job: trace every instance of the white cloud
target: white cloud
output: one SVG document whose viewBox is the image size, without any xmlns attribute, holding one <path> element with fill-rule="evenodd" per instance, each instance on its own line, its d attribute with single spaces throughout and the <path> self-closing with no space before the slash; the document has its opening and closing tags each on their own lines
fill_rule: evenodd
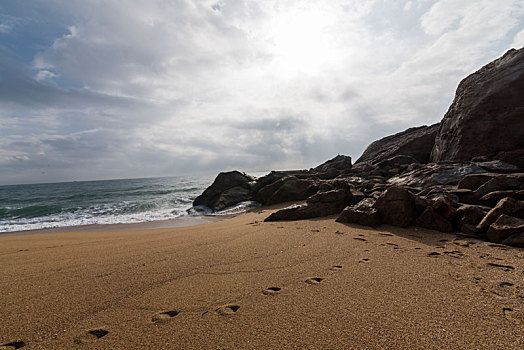
<svg viewBox="0 0 524 350">
<path fill-rule="evenodd" d="M 68 21 L 69 31 L 38 52 L 31 68 L 15 70 L 10 62 L 3 62 L 4 86 L 0 81 L 0 125 L 8 125 L 0 150 L 9 157 L 0 159 L 0 164 L 12 178 L 21 165 L 20 155 L 27 156 L 24 167 L 38 169 L 48 164 L 69 178 L 169 175 L 182 172 L 217 171 L 232 167 L 261 170 L 265 168 L 310 167 L 337 153 L 345 153 L 357 158 L 365 146 L 375 139 L 408 127 L 440 120 L 450 102 L 459 80 L 503 53 L 511 42 L 522 42 L 524 12 L 521 0 L 480 1 L 335 1 L 176 0 L 172 1 L 132 1 L 123 6 L 118 2 L 42 1 Z M 26 143 L 12 137 L 24 138 L 30 133 L 32 142 Z"/>
<path fill-rule="evenodd" d="M 524 29 L 522 30 L 516 34 L 511 45 L 511 48 L 515 48 L 518 49 L 524 47 Z"/>
</svg>

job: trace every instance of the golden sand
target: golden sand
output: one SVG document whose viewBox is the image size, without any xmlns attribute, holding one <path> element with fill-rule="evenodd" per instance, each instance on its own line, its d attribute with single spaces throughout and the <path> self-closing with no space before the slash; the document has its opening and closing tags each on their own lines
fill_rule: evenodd
<svg viewBox="0 0 524 350">
<path fill-rule="evenodd" d="M 293 222 L 264 223 L 270 211 L 248 213 L 225 221 L 191 227 L 99 232 L 64 232 L 0 237 L 0 311 L 0 344 L 5 348 L 42 349 L 382 349 L 524 349 L 524 250 L 504 247 L 481 241 L 417 228 L 404 229 L 385 226 L 375 229 L 337 223 L 331 218 Z"/>
</svg>

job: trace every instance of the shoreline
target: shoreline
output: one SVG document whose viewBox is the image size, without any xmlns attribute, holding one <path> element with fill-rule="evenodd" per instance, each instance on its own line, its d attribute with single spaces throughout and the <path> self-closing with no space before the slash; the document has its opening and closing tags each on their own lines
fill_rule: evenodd
<svg viewBox="0 0 524 350">
<path fill-rule="evenodd" d="M 184 216 L 171 219 L 130 223 L 100 224 L 94 224 L 58 227 L 6 232 L 0 232 L 0 237 L 36 234 L 72 232 L 91 232 L 110 231 L 133 230 L 162 229 L 195 226 L 217 222 L 231 218 L 242 213 L 238 214 L 216 215 L 188 216 Z"/>
</svg>

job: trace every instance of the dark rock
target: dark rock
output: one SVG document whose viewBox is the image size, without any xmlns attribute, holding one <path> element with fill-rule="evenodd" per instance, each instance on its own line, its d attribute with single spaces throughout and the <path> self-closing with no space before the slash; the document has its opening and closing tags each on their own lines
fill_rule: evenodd
<svg viewBox="0 0 524 350">
<path fill-rule="evenodd" d="M 241 201 L 248 200 L 252 197 L 249 194 L 255 180 L 255 178 L 247 174 L 236 171 L 232 171 L 230 172 L 223 172 L 218 175 L 211 186 L 210 186 L 199 196 L 193 201 L 193 206 L 198 206 L 202 205 L 210 208 L 215 211 L 224 209 Z M 227 190 L 228 192 L 224 195 Z"/>
<path fill-rule="evenodd" d="M 464 178 L 459 181 L 458 185 L 458 189 L 469 189 L 475 191 L 479 187 L 488 181 L 497 176 L 497 174 L 489 173 L 473 173 L 475 174 L 470 174 L 465 176 Z"/>
<path fill-rule="evenodd" d="M 477 156 L 486 156 L 490 158 L 502 151 L 511 151 L 524 148 L 524 118 L 522 117 L 524 108 L 524 49 L 517 50 L 512 49 L 498 59 L 490 63 L 461 81 L 457 89 L 455 99 L 441 122 L 440 126 L 431 155 L 431 161 L 467 161 Z"/>
<path fill-rule="evenodd" d="M 435 125 L 411 128 L 399 133 L 385 137 L 370 144 L 361 156 L 356 162 L 356 164 L 363 162 L 369 162 L 373 164 L 377 164 L 385 160 L 398 155 L 409 156 L 414 158 L 420 163 L 427 163 L 434 144 L 436 134 L 440 124 L 433 124 Z"/>
<path fill-rule="evenodd" d="M 466 176 L 470 174 L 486 172 L 485 170 L 476 165 L 467 163 L 445 164 L 438 164 L 432 163 L 426 165 L 422 168 L 407 172 L 389 179 L 388 182 L 395 185 L 405 185 L 415 187 L 428 187 L 438 185 L 455 185 Z"/>
<path fill-rule="evenodd" d="M 286 182 L 292 180 L 297 180 L 296 176 L 290 175 L 285 175 L 277 178 L 278 175 L 274 174 L 269 174 L 266 178 L 266 182 L 269 183 L 257 191 L 255 196 L 255 200 L 263 204 L 267 204 L 268 201 L 275 192 Z M 271 175 L 273 182 L 267 179 Z"/>
<path fill-rule="evenodd" d="M 455 195 L 459 198 L 459 202 L 469 204 L 476 204 L 477 202 L 474 191 L 473 191 L 469 189 L 452 189 L 448 192 Z"/>
<path fill-rule="evenodd" d="M 501 242 L 503 244 L 516 247 L 524 248 L 524 232 L 520 232 L 520 233 L 513 234 Z"/>
<path fill-rule="evenodd" d="M 477 234 L 477 230 L 475 225 L 465 223 L 461 223 L 459 228 L 461 232 L 470 235 L 475 235 Z"/>
<path fill-rule="evenodd" d="M 352 168 L 352 172 L 353 172 L 357 174 L 365 174 L 367 175 L 372 173 L 378 170 L 377 166 L 370 163 L 371 162 L 367 162 L 361 161 L 363 162 L 356 163 Z"/>
<path fill-rule="evenodd" d="M 483 196 L 478 200 L 482 203 L 489 206 L 494 206 L 502 199 L 506 197 L 512 198 L 518 200 L 524 200 L 524 190 L 507 190 L 505 191 L 493 191 Z"/>
<path fill-rule="evenodd" d="M 519 167 L 505 162 L 500 160 L 495 160 L 491 161 L 475 163 L 488 171 L 498 173 L 512 173 L 517 172 L 519 171 Z"/>
<path fill-rule="evenodd" d="M 520 170 L 520 171 L 524 171 L 524 149 L 517 149 L 519 150 L 506 151 L 500 152 L 496 157 L 495 155 L 495 159 L 499 159 L 507 163 L 517 166 Z"/>
<path fill-rule="evenodd" d="M 460 225 L 467 224 L 477 226 L 480 222 L 487 214 L 491 209 L 491 208 L 485 206 L 465 204 L 462 204 L 457 210 L 457 214 L 460 219 Z"/>
<path fill-rule="evenodd" d="M 401 166 L 402 165 L 411 165 L 409 164 L 417 163 L 417 159 L 414 158 L 410 156 L 402 155 L 397 155 L 395 156 L 382 161 L 377 164 L 380 168 L 397 168 Z"/>
<path fill-rule="evenodd" d="M 282 209 L 270 215 L 265 221 L 297 220 L 328 216 L 330 215 L 339 214 L 347 204 L 348 200 L 348 193 L 342 189 L 314 194 L 308 198 L 306 205 L 293 206 Z"/>
<path fill-rule="evenodd" d="M 415 196 L 415 209 L 418 217 L 425 209 L 426 209 L 428 205 L 427 201 L 422 198 L 418 196 Z"/>
<path fill-rule="evenodd" d="M 471 158 L 471 161 L 474 162 L 485 162 L 489 161 L 489 158 L 485 156 L 478 156 Z"/>
<path fill-rule="evenodd" d="M 343 155 L 338 155 L 332 159 L 327 161 L 316 167 L 313 170 L 317 172 L 326 172 L 330 170 L 330 169 L 334 169 L 340 171 L 351 169 L 352 167 L 351 157 Z"/>
<path fill-rule="evenodd" d="M 417 215 L 415 203 L 415 196 L 407 190 L 396 186 L 391 186 L 378 198 L 374 206 L 378 211 L 383 222 L 390 225 L 402 227 L 406 227 L 410 225 Z"/>
<path fill-rule="evenodd" d="M 252 199 L 252 197 L 250 189 L 242 188 L 244 187 L 237 186 L 224 191 L 220 194 L 218 198 L 210 208 L 215 211 L 219 211 L 232 206 L 236 204 L 244 201 L 248 201 Z"/>
<path fill-rule="evenodd" d="M 365 198 L 355 205 L 346 207 L 339 216 L 336 220 L 337 222 L 348 223 L 353 223 L 368 226 L 374 227 L 379 226 L 381 222 L 379 214 L 377 209 L 373 208 L 375 200 L 371 198 Z"/>
<path fill-rule="evenodd" d="M 453 227 L 451 223 L 447 220 L 441 216 L 429 205 L 420 216 L 416 218 L 413 224 L 418 227 L 430 229 L 448 233 L 453 232 Z"/>
<path fill-rule="evenodd" d="M 499 243 L 511 236 L 516 234 L 520 234 L 524 233 L 524 220 L 503 214 L 498 217 L 496 221 L 491 224 L 486 235 L 488 239 L 492 242 Z"/>
<path fill-rule="evenodd" d="M 502 175 L 494 177 L 483 184 L 475 191 L 475 197 L 479 199 L 489 193 L 497 191 L 512 190 L 524 189 L 524 174 L 512 174 L 510 175 Z"/>
<path fill-rule="evenodd" d="M 281 183 L 275 191 L 271 193 L 270 197 L 263 204 L 269 205 L 286 202 L 304 200 L 318 191 L 318 186 L 313 180 L 299 179 L 291 177 Z M 264 188 L 259 191 L 260 193 Z"/>
<path fill-rule="evenodd" d="M 490 210 L 477 226 L 477 230 L 480 232 L 485 232 L 492 223 L 496 221 L 499 216 L 503 214 L 519 217 L 519 218 L 524 217 L 524 201 L 516 200 L 512 198 L 505 198 L 500 200 L 496 206 Z"/>
<path fill-rule="evenodd" d="M 364 193 L 361 191 L 353 187 L 349 189 L 349 198 L 350 204 L 356 204 L 363 200 L 365 197 Z"/>
<path fill-rule="evenodd" d="M 457 215 L 457 211 L 456 207 L 458 203 L 458 197 L 454 195 L 447 193 L 441 193 L 427 199 L 428 204 L 435 210 L 435 212 L 444 218 L 452 222 L 456 219 Z"/>
</svg>

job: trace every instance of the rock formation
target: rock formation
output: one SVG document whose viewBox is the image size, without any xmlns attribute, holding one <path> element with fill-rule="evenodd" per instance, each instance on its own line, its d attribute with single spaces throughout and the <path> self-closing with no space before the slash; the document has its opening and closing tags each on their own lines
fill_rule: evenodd
<svg viewBox="0 0 524 350">
<path fill-rule="evenodd" d="M 444 232 L 457 232 L 505 244 L 524 247 L 524 49 L 511 51 L 465 79 L 459 85 L 454 102 L 440 124 L 409 129 L 373 142 L 353 166 L 350 157 L 340 155 L 312 169 L 272 172 L 258 179 L 236 171 L 220 174 L 212 185 L 194 201 L 194 205 L 204 205 L 214 210 L 219 210 L 245 200 L 255 200 L 265 205 L 305 200 L 304 204 L 296 205 L 277 211 L 267 217 L 265 221 L 298 220 L 338 214 L 337 222 L 370 226 L 374 227 L 383 224 L 405 227 L 411 225 Z"/>
<path fill-rule="evenodd" d="M 431 152 L 434 146 L 436 134 L 439 128 L 439 123 L 429 126 L 414 127 L 390 136 L 385 137 L 370 144 L 361 156 L 355 163 L 368 162 L 372 164 L 376 164 L 399 155 L 405 156 L 409 156 L 415 159 L 420 163 L 428 163 Z"/>
<path fill-rule="evenodd" d="M 518 151 L 521 158 L 524 147 L 524 49 L 517 50 L 512 49 L 498 59 L 490 63 L 461 81 L 457 89 L 455 99 L 442 120 L 431 156 L 431 161 L 468 161 L 475 157 L 482 156 L 492 160 L 500 153 L 505 154 Z M 505 158 L 506 162 L 511 162 L 511 157 Z"/>
</svg>

